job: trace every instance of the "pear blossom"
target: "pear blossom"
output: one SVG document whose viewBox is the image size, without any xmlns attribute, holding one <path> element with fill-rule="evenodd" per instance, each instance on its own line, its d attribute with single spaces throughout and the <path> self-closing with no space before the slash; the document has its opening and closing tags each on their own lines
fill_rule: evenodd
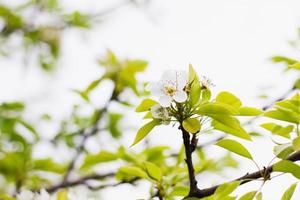
<svg viewBox="0 0 300 200">
<path fill-rule="evenodd" d="M 19 200 L 32 200 L 34 197 L 34 193 L 28 190 L 25 190 L 21 191 L 18 195 L 17 193 L 16 199 Z"/>
<path fill-rule="evenodd" d="M 34 193 L 31 191 L 27 190 L 23 190 L 21 193 L 17 194 L 16 199 L 19 200 L 54 200 L 54 197 L 51 197 L 49 193 L 44 189 L 43 189 L 38 193 Z"/>
<path fill-rule="evenodd" d="M 87 197 L 89 196 L 87 192 L 83 190 L 77 191 L 79 190 L 73 190 L 69 192 L 68 193 L 68 199 L 71 200 L 96 200 L 96 198 L 91 197 Z"/>
<path fill-rule="evenodd" d="M 160 106 L 162 105 L 157 104 L 151 107 L 151 113 L 153 118 L 157 119 L 161 119 L 162 123 L 166 125 L 168 125 L 170 123 L 171 117 L 168 112 L 167 108 Z"/>
<path fill-rule="evenodd" d="M 174 100 L 179 103 L 182 103 L 186 101 L 188 96 L 187 95 L 186 91 L 184 90 L 188 83 L 188 73 L 185 71 L 167 70 L 167 71 L 163 73 L 161 80 L 159 82 L 151 83 L 148 85 L 148 89 L 154 96 L 158 96 L 159 98 L 159 102 L 162 107 L 168 107 L 170 106 L 172 101 Z"/>
<path fill-rule="evenodd" d="M 35 196 L 34 200 L 51 200 L 52 199 L 48 192 L 44 189 L 43 189 L 39 192 L 41 193 L 36 193 Z"/>
<path fill-rule="evenodd" d="M 205 76 L 201 76 L 200 79 L 200 83 L 201 81 L 202 88 L 207 89 L 208 89 L 215 86 L 209 78 Z"/>
</svg>

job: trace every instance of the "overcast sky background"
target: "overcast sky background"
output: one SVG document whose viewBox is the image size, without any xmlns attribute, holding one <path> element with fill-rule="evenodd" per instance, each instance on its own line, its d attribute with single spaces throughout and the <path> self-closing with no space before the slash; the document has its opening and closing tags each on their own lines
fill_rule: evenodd
<svg viewBox="0 0 300 200">
<path fill-rule="evenodd" d="M 149 61 L 150 65 L 146 74 L 140 77 L 144 80 L 156 81 L 165 69 L 180 69 L 187 70 L 188 64 L 192 63 L 198 72 L 211 78 L 215 86 L 214 91 L 228 90 L 240 97 L 246 106 L 261 106 L 268 102 L 258 100 L 257 96 L 263 91 L 276 97 L 285 92 L 291 85 L 293 78 L 297 75 L 290 73 L 282 74 L 283 68 L 270 62 L 270 57 L 277 54 L 298 57 L 299 52 L 289 46 L 288 42 L 296 37 L 297 29 L 300 24 L 300 0 L 156 0 L 152 0 L 150 5 L 142 9 L 138 9 L 133 6 L 126 6 L 116 12 L 90 31 L 71 30 L 64 34 L 62 56 L 59 62 L 58 69 L 53 75 L 46 75 L 32 65 L 25 70 L 18 61 L 19 55 L 8 60 L 0 59 L 0 101 L 15 100 L 24 100 L 32 106 L 32 113 L 47 111 L 59 118 L 66 116 L 73 103 L 79 100 L 74 94 L 68 91 L 75 88 L 82 88 L 102 73 L 96 62 L 100 55 L 104 54 L 106 48 L 113 50 L 118 56 L 132 58 L 141 58 Z M 106 190 L 103 199 L 118 199 L 129 200 L 147 197 L 147 184 L 136 188 L 124 185 L 120 187 Z M 84 0 L 64 0 L 64 5 L 71 10 L 76 9 L 93 13 L 119 2 L 118 0 L 104 0 L 100 1 Z M 288 175 L 266 183 L 263 189 L 265 200 L 280 199 L 283 190 L 296 180 Z M 270 140 L 259 140 L 252 144 L 248 144 L 258 162 L 262 165 L 266 165 L 272 157 L 272 151 Z M 171 144 L 177 147 L 181 141 L 180 134 L 173 133 L 169 134 L 170 130 L 163 127 L 155 131 L 151 136 L 152 144 Z M 260 183 L 249 183 L 237 191 L 242 192 L 258 189 Z M 239 175 L 245 174 L 249 169 L 256 170 L 252 163 L 245 161 Z M 210 180 L 204 184 L 200 179 L 199 186 L 209 186 L 218 180 Z M 129 145 L 135 133 L 131 131 L 125 144 Z M 295 192 L 294 200 L 300 199 L 300 185 Z M 217 152 L 219 148 L 213 148 L 212 155 Z M 103 98 L 105 92 L 94 98 Z M 233 179 L 237 174 L 229 174 Z"/>
</svg>

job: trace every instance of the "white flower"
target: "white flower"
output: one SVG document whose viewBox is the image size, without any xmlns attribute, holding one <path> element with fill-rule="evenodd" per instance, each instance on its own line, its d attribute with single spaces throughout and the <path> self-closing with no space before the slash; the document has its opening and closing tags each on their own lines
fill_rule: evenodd
<svg viewBox="0 0 300 200">
<path fill-rule="evenodd" d="M 157 119 L 161 119 L 162 123 L 166 125 L 168 125 L 170 123 L 171 117 L 169 114 L 169 113 L 167 109 L 163 107 L 158 104 L 155 105 L 151 107 L 151 111 L 153 118 Z"/>
<path fill-rule="evenodd" d="M 17 196 L 17 200 L 51 200 L 55 197 L 52 198 L 49 194 L 45 189 L 43 189 L 39 192 L 41 193 L 34 193 L 28 190 L 24 190 L 19 194 Z"/>
<path fill-rule="evenodd" d="M 28 190 L 24 190 L 22 191 L 20 192 L 22 193 L 17 194 L 16 198 L 18 199 L 16 200 L 32 200 L 34 197 L 34 193 Z"/>
<path fill-rule="evenodd" d="M 71 200 L 96 200 L 96 198 L 90 197 L 88 197 L 88 193 L 86 191 L 82 190 L 78 191 L 79 190 L 74 190 L 68 193 L 68 199 Z"/>
<path fill-rule="evenodd" d="M 200 81 L 203 88 L 208 89 L 215 86 L 209 78 L 205 76 L 201 76 Z"/>
<path fill-rule="evenodd" d="M 35 195 L 34 200 L 51 200 L 51 197 L 48 192 L 44 189 L 42 189 L 39 194 L 37 192 Z"/>
<path fill-rule="evenodd" d="M 152 94 L 159 97 L 159 102 L 161 106 L 165 107 L 169 107 L 172 101 L 174 100 L 179 103 L 185 102 L 187 99 L 187 94 L 184 90 L 185 87 L 188 83 L 188 76 L 187 72 L 183 71 L 167 70 L 169 71 L 164 72 L 160 81 L 155 83 L 149 84 L 148 87 Z"/>
</svg>

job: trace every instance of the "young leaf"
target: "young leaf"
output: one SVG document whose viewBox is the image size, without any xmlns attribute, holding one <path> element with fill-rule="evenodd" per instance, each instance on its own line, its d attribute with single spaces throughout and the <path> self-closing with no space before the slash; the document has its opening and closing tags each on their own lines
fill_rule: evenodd
<svg viewBox="0 0 300 200">
<path fill-rule="evenodd" d="M 262 193 L 260 192 L 256 195 L 256 199 L 258 200 L 262 200 Z"/>
<path fill-rule="evenodd" d="M 276 110 L 272 110 L 265 113 L 264 116 L 275 119 L 288 122 L 293 123 L 299 124 L 300 122 L 300 116 L 295 115 L 291 112 L 286 110 L 278 109 Z"/>
<path fill-rule="evenodd" d="M 176 186 L 170 194 L 170 196 L 187 196 L 189 191 L 189 187 L 185 186 Z"/>
<path fill-rule="evenodd" d="M 145 167 L 147 173 L 150 178 L 156 181 L 161 181 L 162 177 L 162 173 L 159 167 L 154 164 L 150 162 L 146 162 L 144 163 Z"/>
<path fill-rule="evenodd" d="M 160 120 L 155 119 L 146 124 L 138 130 L 138 131 L 135 137 L 133 144 L 130 146 L 133 146 L 139 142 L 149 134 L 154 127 L 160 124 Z"/>
<path fill-rule="evenodd" d="M 291 199 L 297 185 L 297 183 L 292 184 L 287 190 L 286 190 L 281 198 L 281 200 L 290 200 Z"/>
<path fill-rule="evenodd" d="M 253 160 L 252 156 L 249 152 L 243 145 L 238 142 L 234 140 L 228 139 L 224 139 L 219 141 L 215 144 L 230 151 L 246 158 Z"/>
<path fill-rule="evenodd" d="M 252 141 L 251 140 L 251 136 L 239 125 L 233 126 L 236 128 L 229 127 L 228 125 L 218 122 L 220 121 L 213 120 L 212 123 L 211 123 L 214 128 L 221 131 L 235 136 L 244 139 Z M 221 120 L 225 121 L 226 119 L 225 117 Z"/>
<path fill-rule="evenodd" d="M 228 92 L 221 92 L 217 95 L 216 100 L 217 102 L 221 102 L 227 104 L 236 108 L 240 108 L 242 105 L 241 101 L 234 95 Z"/>
<path fill-rule="evenodd" d="M 146 173 L 147 172 L 145 172 L 141 169 L 137 167 L 131 166 L 124 166 L 119 168 L 119 172 L 124 174 L 136 177 L 145 178 L 147 178 L 148 177 Z"/>
<path fill-rule="evenodd" d="M 242 116 L 257 116 L 262 114 L 263 112 L 259 109 L 254 108 L 250 107 L 242 107 L 237 111 L 239 111 L 239 115 Z"/>
<path fill-rule="evenodd" d="M 287 160 L 283 160 L 279 162 L 275 164 L 274 163 L 273 170 L 274 171 L 282 172 L 289 173 L 290 173 L 297 178 L 300 179 L 300 167 L 296 164 L 291 161 Z"/>
<path fill-rule="evenodd" d="M 183 128 L 190 133 L 196 133 L 200 131 L 201 127 L 200 121 L 198 119 L 194 118 L 188 118 L 184 120 L 182 124 Z"/>
<path fill-rule="evenodd" d="M 139 105 L 136 109 L 135 111 L 138 112 L 142 112 L 149 111 L 152 106 L 156 104 L 157 104 L 159 103 L 153 100 L 148 98 L 146 99 L 144 99 Z"/>
<path fill-rule="evenodd" d="M 192 105 L 194 105 L 198 103 L 200 97 L 201 87 L 199 80 L 199 78 L 196 72 L 191 64 L 189 66 L 189 83 L 191 83 L 190 87 L 190 101 Z"/>
<path fill-rule="evenodd" d="M 261 124 L 261 128 L 262 127 L 267 130 L 271 131 L 273 134 L 282 136 L 283 137 L 290 138 L 290 134 L 293 130 L 293 125 L 286 126 L 286 127 L 279 125 L 278 125 L 274 123 L 263 123 L 265 124 Z"/>
<path fill-rule="evenodd" d="M 240 197 L 239 200 L 253 200 L 257 192 L 258 191 L 252 191 L 250 192 L 249 192 Z"/>
<path fill-rule="evenodd" d="M 291 65 L 289 65 L 289 68 L 296 69 L 296 70 L 300 70 L 300 62 L 296 62 L 298 63 L 295 63 Z"/>
<path fill-rule="evenodd" d="M 217 188 L 214 194 L 214 200 L 221 200 L 226 196 L 230 195 L 240 184 L 240 181 L 236 181 L 232 182 L 223 184 Z"/>
<path fill-rule="evenodd" d="M 234 115 L 238 114 L 238 110 L 237 110 L 233 107 L 223 103 L 215 102 L 213 103 L 207 103 L 203 104 L 198 107 L 197 114 L 210 116 L 211 115 Z"/>
<path fill-rule="evenodd" d="M 293 139 L 292 143 L 293 147 L 294 150 L 297 151 L 300 149 L 300 137 L 296 137 L 298 138 Z"/>
<path fill-rule="evenodd" d="M 113 153 L 106 151 L 103 150 L 96 154 L 91 154 L 86 156 L 83 165 L 81 167 L 82 170 L 90 168 L 100 163 L 113 161 L 119 158 L 118 157 L 115 153 Z"/>
<path fill-rule="evenodd" d="M 283 159 L 290 155 L 290 154 L 294 152 L 294 150 L 291 144 L 289 143 L 285 144 L 283 144 L 275 146 L 273 150 L 273 151 L 276 156 L 277 157 Z"/>
</svg>

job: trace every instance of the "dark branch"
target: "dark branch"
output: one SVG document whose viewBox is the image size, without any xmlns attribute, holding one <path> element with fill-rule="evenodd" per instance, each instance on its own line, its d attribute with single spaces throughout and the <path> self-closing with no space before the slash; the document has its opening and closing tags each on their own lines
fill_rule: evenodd
<svg viewBox="0 0 300 200">
<path fill-rule="evenodd" d="M 275 103 L 283 100 L 287 98 L 290 94 L 296 90 L 296 87 L 293 87 L 290 89 L 284 94 L 280 97 L 274 100 L 269 104 L 265 106 L 263 106 L 262 110 L 265 110 L 263 111 L 267 110 L 272 107 Z"/>
<path fill-rule="evenodd" d="M 263 175 L 266 175 L 268 178 L 273 171 L 273 165 L 270 166 L 262 170 L 251 173 L 247 173 L 247 174 L 241 177 L 234 180 L 232 181 L 241 181 L 241 185 L 249 182 L 253 180 L 258 180 L 256 179 L 264 178 Z M 194 194 L 193 193 L 193 197 L 201 198 L 206 197 L 213 195 L 215 191 L 221 184 L 212 187 L 200 190 L 198 190 L 198 192 Z M 299 151 L 295 153 L 285 159 L 293 162 L 299 161 L 300 159 L 300 151 Z"/>
<path fill-rule="evenodd" d="M 193 140 L 192 138 L 192 142 L 190 139 L 190 134 L 181 126 L 179 127 L 182 132 L 183 139 L 185 150 L 186 159 L 185 160 L 187 165 L 189 177 L 190 185 L 189 197 L 191 197 L 198 193 L 200 191 L 197 186 L 197 181 L 195 177 L 195 171 L 193 166 L 192 155 L 194 149 L 195 144 L 192 144 Z M 192 137 L 194 138 L 196 137 Z"/>
</svg>

